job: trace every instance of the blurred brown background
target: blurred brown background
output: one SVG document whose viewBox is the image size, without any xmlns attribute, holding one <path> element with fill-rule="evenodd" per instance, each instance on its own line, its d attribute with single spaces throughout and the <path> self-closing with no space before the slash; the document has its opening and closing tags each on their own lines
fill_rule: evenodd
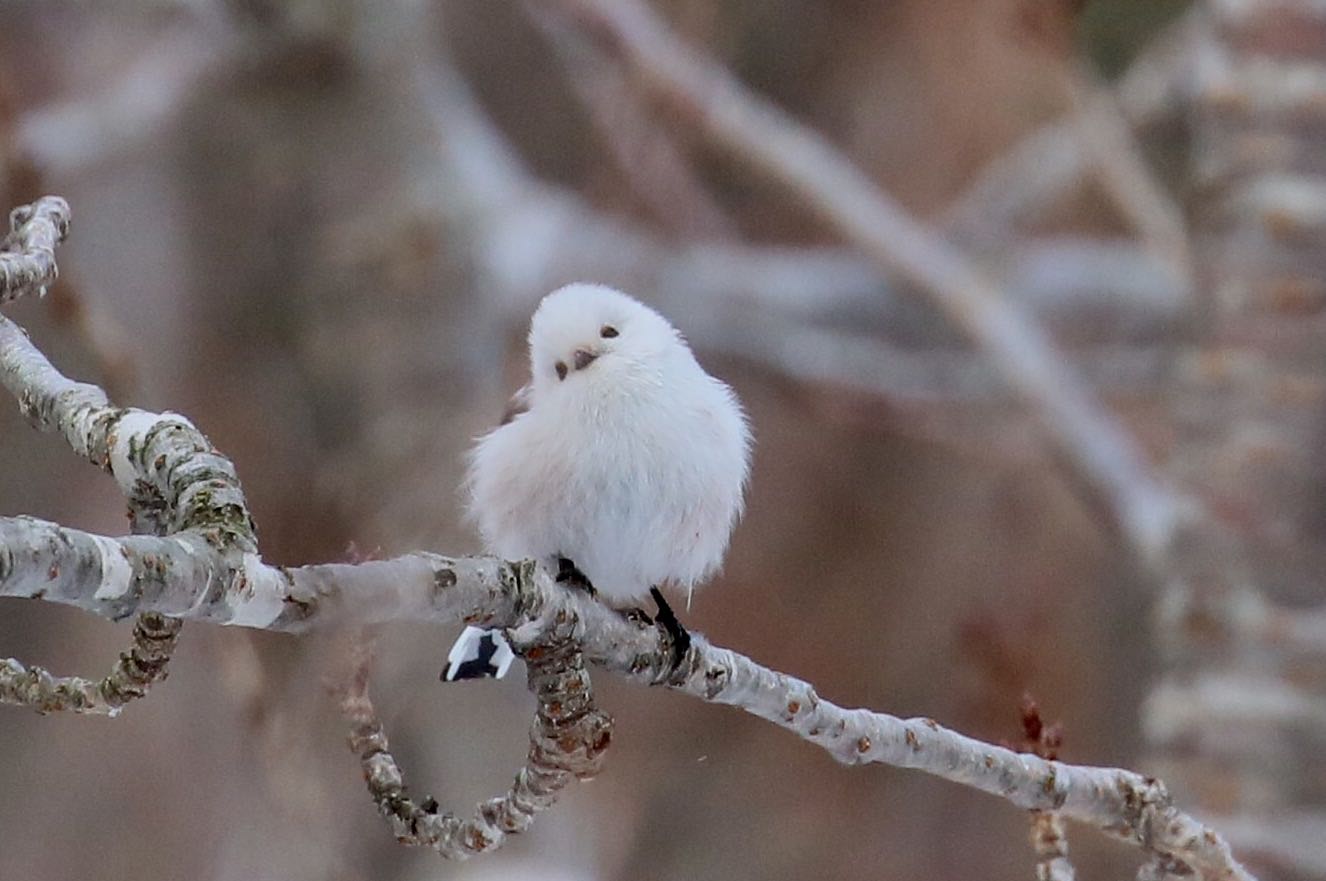
<svg viewBox="0 0 1326 881">
<path fill-rule="evenodd" d="M 75 213 L 60 283 L 48 300 L 7 308 L 67 374 L 108 384 L 120 402 L 184 412 L 238 465 L 269 562 L 301 563 L 345 558 L 348 546 L 385 555 L 417 548 L 476 551 L 460 513 L 462 454 L 524 376 L 523 327 L 538 296 L 575 277 L 619 284 L 667 312 L 750 411 L 757 443 L 747 519 L 739 527 L 723 577 L 700 593 L 686 621 L 716 641 L 815 683 L 842 704 L 931 717 L 968 734 L 1014 741 L 1025 690 L 1065 726 L 1067 760 L 1164 773 L 1181 798 L 1213 815 L 1322 817 L 1318 727 L 1295 727 L 1252 761 L 1207 754 L 1181 721 L 1177 737 L 1143 724 L 1145 699 L 1161 678 L 1190 667 L 1150 626 L 1156 593 L 979 357 L 916 295 L 847 252 L 796 199 L 647 101 L 550 3 L 8 3 L 0 10 L 0 133 L 6 207 L 47 191 L 68 197 Z M 668 0 L 654 5 L 691 42 L 828 138 L 908 209 L 958 243 L 1042 319 L 1078 365 L 1175 475 L 1212 474 L 1184 445 L 1242 425 L 1266 443 L 1311 450 L 1318 397 L 1247 421 L 1235 388 L 1214 413 L 1208 391 L 1173 379 L 1232 301 L 1241 320 L 1263 264 L 1250 265 L 1242 217 L 1215 183 L 1231 166 L 1249 175 L 1320 131 L 1276 119 L 1225 127 L 1220 95 L 1146 96 L 1114 88 L 1153 50 L 1153 61 L 1199 56 L 1193 43 L 1155 50 L 1203 13 L 1217 24 L 1201 34 L 1208 48 L 1319 62 L 1322 25 L 1229 24 L 1227 4 L 1167 0 Z M 0 879 L 810 879 L 1032 877 L 1026 816 L 999 801 L 915 773 L 838 767 L 828 756 L 766 723 L 599 675 L 602 703 L 618 721 L 606 770 L 498 854 L 460 866 L 396 846 L 365 794 L 323 679 L 340 647 L 336 634 L 299 639 L 187 626 L 168 681 L 116 721 L 0 711 Z M 523 751 L 530 700 L 516 675 L 510 682 L 444 687 L 435 680 L 453 632 L 394 627 L 385 636 L 376 680 L 379 707 L 411 782 L 453 810 L 501 790 Z M 125 531 L 122 501 L 110 482 L 0 405 L 0 506 L 99 532 Z M 1298 457 L 1270 476 L 1235 469 L 1223 497 L 1248 503 L 1254 527 L 1272 510 L 1294 521 L 1294 555 L 1269 545 L 1271 595 L 1320 606 L 1320 590 L 1303 576 L 1318 560 L 1318 462 Z M 0 603 L 0 653 L 67 672 L 101 670 L 128 641 L 128 625 L 36 603 Z M 1042 199 L 1033 185 L 1052 184 L 1059 167 L 1006 166 L 1030 138 L 1086 125 L 1087 172 Z M 1138 855 L 1092 831 L 1074 833 L 1071 847 L 1084 877 L 1131 876 Z M 1321 381 L 1316 284 L 1299 285 L 1294 354 L 1300 372 Z M 1258 845 L 1265 877 L 1326 877 L 1323 852 Z M 883 340 L 915 360 L 870 362 L 857 382 L 830 355 Z M 1093 95 L 1137 138 L 1115 150 L 1095 137 Z M 1276 349 L 1280 324 L 1232 335 L 1248 350 Z M 1298 666 L 1300 690 L 1321 687 L 1320 657 Z M 772 285 L 791 304 L 780 312 L 748 288 Z M 1263 507 L 1241 495 L 1241 480 L 1267 488 Z M 1318 238 L 1293 245 L 1312 269 Z M 828 288 L 851 300 L 837 315 Z M 1286 793 L 1278 781 L 1297 774 L 1300 788 Z"/>
</svg>

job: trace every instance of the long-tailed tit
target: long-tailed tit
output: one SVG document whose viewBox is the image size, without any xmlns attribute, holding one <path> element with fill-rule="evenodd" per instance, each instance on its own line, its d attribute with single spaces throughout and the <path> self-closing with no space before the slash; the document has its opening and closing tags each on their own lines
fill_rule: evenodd
<svg viewBox="0 0 1326 881">
<path fill-rule="evenodd" d="M 659 623 L 669 628 L 678 660 L 690 641 L 656 588 L 667 585 L 690 592 L 720 566 L 733 527 L 742 512 L 751 440 L 746 420 L 733 390 L 704 371 L 679 333 L 658 313 L 619 291 L 599 285 L 572 284 L 546 295 L 533 316 L 529 336 L 531 381 L 516 394 L 500 427 L 479 439 L 472 453 L 469 474 L 470 506 L 488 551 L 507 559 L 533 558 L 550 567 L 561 581 L 579 582 L 615 605 L 629 604 L 651 594 L 659 604 Z M 513 656 L 498 633 L 469 627 L 450 652 L 444 679 L 504 674 Z"/>
</svg>

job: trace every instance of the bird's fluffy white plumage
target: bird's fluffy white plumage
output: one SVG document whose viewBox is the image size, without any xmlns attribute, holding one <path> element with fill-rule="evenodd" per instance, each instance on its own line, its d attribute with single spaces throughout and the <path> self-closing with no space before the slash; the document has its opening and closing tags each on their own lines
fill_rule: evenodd
<svg viewBox="0 0 1326 881">
<path fill-rule="evenodd" d="M 569 557 L 607 600 L 629 601 L 647 596 L 650 586 L 672 585 L 688 592 L 718 568 L 742 508 L 751 437 L 740 404 L 729 387 L 702 370 L 683 338 L 660 314 L 619 291 L 596 285 L 573 283 L 546 296 L 533 316 L 529 337 L 531 382 L 524 392 L 528 409 L 479 440 L 472 453 L 469 476 L 470 504 L 488 550 L 507 559 L 536 558 L 556 568 L 556 557 Z"/>
</svg>

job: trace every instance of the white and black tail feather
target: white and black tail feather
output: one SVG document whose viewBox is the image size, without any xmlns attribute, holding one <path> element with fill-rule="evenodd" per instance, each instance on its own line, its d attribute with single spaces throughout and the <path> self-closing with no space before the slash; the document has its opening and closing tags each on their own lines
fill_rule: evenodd
<svg viewBox="0 0 1326 881">
<path fill-rule="evenodd" d="M 515 657 L 514 652 L 499 630 L 487 630 L 473 626 L 467 626 L 452 647 L 448 655 L 448 663 L 441 676 L 442 681 L 454 681 L 487 678 L 502 678 L 508 671 Z"/>
</svg>

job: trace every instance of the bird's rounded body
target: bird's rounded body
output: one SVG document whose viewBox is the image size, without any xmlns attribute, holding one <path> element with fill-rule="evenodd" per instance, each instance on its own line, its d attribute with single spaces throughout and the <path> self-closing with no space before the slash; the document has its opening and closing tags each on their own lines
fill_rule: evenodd
<svg viewBox="0 0 1326 881">
<path fill-rule="evenodd" d="M 529 408 L 479 440 L 472 454 L 470 473 L 471 508 L 489 551 L 509 559 L 534 558 L 554 566 L 559 557 L 570 559 L 606 599 L 621 602 L 644 598 L 652 586 L 672 585 L 688 591 L 718 568 L 742 508 L 750 441 L 746 421 L 733 391 L 702 369 L 680 335 L 658 314 L 619 292 L 593 285 L 572 285 L 548 295 L 533 318 L 530 332 L 532 381 L 524 393 Z"/>
</svg>

